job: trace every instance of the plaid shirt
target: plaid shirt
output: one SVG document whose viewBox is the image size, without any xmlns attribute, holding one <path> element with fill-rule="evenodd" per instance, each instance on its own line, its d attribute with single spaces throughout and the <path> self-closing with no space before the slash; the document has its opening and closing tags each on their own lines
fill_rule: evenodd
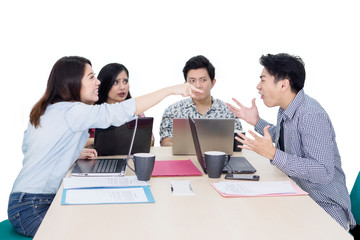
<svg viewBox="0 0 360 240">
<path fill-rule="evenodd" d="M 235 132 L 242 131 L 242 127 L 240 122 L 229 109 L 225 103 L 220 100 L 212 98 L 212 105 L 204 115 L 198 112 L 196 107 L 194 103 L 191 98 L 186 98 L 171 105 L 165 110 L 162 119 L 160 126 L 160 142 L 164 138 L 173 138 L 173 118 L 188 118 L 189 114 L 193 118 L 214 118 L 212 119 L 219 118 L 223 119 L 226 118 L 231 118 L 235 119 Z"/>
<path fill-rule="evenodd" d="M 335 138 L 335 133 L 329 117 L 325 111 L 318 102 L 308 96 L 301 89 L 286 110 L 279 108 L 277 122 L 277 126 L 272 125 L 260 118 L 254 129 L 263 136 L 263 130 L 265 126 L 270 125 L 269 132 L 277 148 L 275 156 L 271 163 L 277 167 L 286 174 L 304 190 L 308 192 L 310 197 L 346 229 L 351 225 L 355 225 L 355 221 L 351 212 L 351 207 L 350 200 L 345 181 L 345 175 L 341 167 L 341 160 Z M 285 152 L 280 150 L 278 144 L 281 120 L 284 120 L 284 145 Z"/>
</svg>

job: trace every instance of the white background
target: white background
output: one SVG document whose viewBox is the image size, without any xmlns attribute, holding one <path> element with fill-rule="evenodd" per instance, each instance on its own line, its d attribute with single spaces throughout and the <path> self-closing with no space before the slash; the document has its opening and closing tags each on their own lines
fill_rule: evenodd
<svg viewBox="0 0 360 240">
<path fill-rule="evenodd" d="M 130 71 L 131 94 L 138 96 L 163 87 L 183 82 L 182 69 L 185 63 L 191 57 L 199 54 L 206 55 L 215 66 L 217 82 L 212 92 L 213 96 L 228 103 L 234 96 L 247 106 L 255 96 L 261 117 L 273 122 L 276 118 L 277 108 L 267 109 L 259 98 L 256 88 L 262 68 L 257 60 L 263 54 L 285 52 L 301 56 L 305 62 L 307 73 L 305 92 L 319 101 L 331 117 L 336 133 L 344 170 L 347 176 L 347 186 L 350 191 L 360 168 L 358 115 L 360 38 L 358 33 L 360 18 L 356 1 L 269 1 L 265 0 L 237 1 L 186 0 L 178 1 L 106 1 L 53 1 L 0 1 L 0 35 L 1 103 L 0 174 L 0 220 L 6 219 L 7 201 L 13 182 L 21 168 L 23 155 L 21 149 L 23 135 L 31 108 L 44 92 L 49 73 L 56 60 L 63 56 L 74 55 L 84 56 L 92 61 L 93 68 L 97 74 L 103 65 L 112 62 L 123 63 Z M 155 116 L 154 133 L 158 147 L 160 118 L 165 107 L 182 98 L 173 95 L 146 112 L 147 116 Z M 246 131 L 251 128 L 243 123 Z"/>
</svg>

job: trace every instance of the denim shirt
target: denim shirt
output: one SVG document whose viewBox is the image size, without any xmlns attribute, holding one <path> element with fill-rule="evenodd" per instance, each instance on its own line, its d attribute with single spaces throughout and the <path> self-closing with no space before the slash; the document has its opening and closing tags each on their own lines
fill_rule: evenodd
<svg viewBox="0 0 360 240">
<path fill-rule="evenodd" d="M 40 118 L 40 125 L 36 128 L 29 122 L 28 127 L 24 134 L 22 149 L 24 155 L 23 166 L 13 186 L 12 192 L 41 193 L 56 193 L 61 183 L 62 179 L 75 161 L 79 156 L 86 143 L 89 136 L 88 131 L 89 128 L 106 128 L 111 125 L 118 126 L 134 118 L 135 108 L 135 103 L 134 99 L 130 99 L 121 103 L 96 105 L 89 105 L 79 102 L 60 102 L 48 106 L 45 112 Z"/>
</svg>

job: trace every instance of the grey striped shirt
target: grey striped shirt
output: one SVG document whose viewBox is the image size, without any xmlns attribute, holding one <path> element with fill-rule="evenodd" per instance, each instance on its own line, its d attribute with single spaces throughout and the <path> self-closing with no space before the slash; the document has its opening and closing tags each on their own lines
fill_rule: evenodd
<svg viewBox="0 0 360 240">
<path fill-rule="evenodd" d="M 329 117 L 325 111 L 317 101 L 306 95 L 301 89 L 286 110 L 279 108 L 277 122 L 276 126 L 270 124 L 262 119 L 259 120 L 255 127 L 256 131 L 263 135 L 263 130 L 265 126 L 270 125 L 269 131 L 272 138 L 277 147 L 275 156 L 271 163 L 276 166 L 286 174 L 304 190 L 309 193 L 309 196 L 346 229 L 351 225 L 355 225 L 355 221 L 351 212 L 351 207 L 350 200 L 345 181 L 345 175 L 341 167 L 341 158 L 337 146 L 335 133 Z M 279 149 L 278 143 L 280 128 L 280 123 L 283 118 L 284 122 L 284 152 Z"/>
</svg>

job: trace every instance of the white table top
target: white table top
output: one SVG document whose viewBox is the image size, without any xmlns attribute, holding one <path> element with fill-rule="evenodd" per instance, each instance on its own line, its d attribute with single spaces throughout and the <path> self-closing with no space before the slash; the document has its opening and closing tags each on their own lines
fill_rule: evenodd
<svg viewBox="0 0 360 240">
<path fill-rule="evenodd" d="M 47 214 L 34 239 L 39 240 L 59 239 L 63 240 L 76 239 L 176 239 L 227 239 L 249 239 L 254 240 L 267 239 L 286 240 L 353 239 L 351 235 L 347 232 L 308 196 L 224 198 L 214 190 L 210 183 L 224 181 L 224 175 L 219 179 L 210 179 L 205 173 L 203 176 L 183 177 L 152 177 L 149 182 L 151 191 L 155 199 L 155 203 L 141 204 L 78 205 L 61 205 L 62 185 L 59 190 Z M 279 181 L 290 180 L 287 176 L 270 164 L 268 160 L 252 152 L 244 150 L 236 155 L 246 157 L 256 169 L 261 181 Z M 171 194 L 169 180 L 190 180 L 195 193 L 195 196 L 175 196 Z M 195 156 L 172 156 L 171 147 L 156 147 L 151 150 L 156 156 L 156 160 L 191 159 L 200 171 L 202 170 Z"/>
</svg>

